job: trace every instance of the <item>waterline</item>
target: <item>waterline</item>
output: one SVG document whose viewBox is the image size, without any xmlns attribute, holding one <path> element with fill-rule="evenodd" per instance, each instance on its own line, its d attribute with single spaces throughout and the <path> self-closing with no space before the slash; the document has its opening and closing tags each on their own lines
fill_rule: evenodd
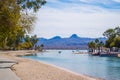
<svg viewBox="0 0 120 80">
<path fill-rule="evenodd" d="M 120 71 L 119 73 L 120 65 L 120 59 L 118 58 L 101 57 L 92 56 L 88 54 L 74 54 L 72 51 L 74 50 L 61 50 L 61 53 L 57 53 L 60 51 L 58 50 L 51 50 L 41 53 L 39 53 L 35 56 L 27 56 L 24 58 L 30 58 L 36 60 L 45 62 L 56 65 L 57 66 L 65 68 L 78 73 L 85 75 L 89 75 L 94 77 L 103 78 L 107 80 L 120 80 Z"/>
</svg>

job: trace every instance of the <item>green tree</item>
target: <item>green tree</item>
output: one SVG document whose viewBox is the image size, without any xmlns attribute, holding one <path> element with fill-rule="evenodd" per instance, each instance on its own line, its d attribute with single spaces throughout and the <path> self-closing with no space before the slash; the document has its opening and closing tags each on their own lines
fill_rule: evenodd
<svg viewBox="0 0 120 80">
<path fill-rule="evenodd" d="M 95 43 L 98 44 L 99 43 L 99 39 L 95 39 Z"/>
<path fill-rule="evenodd" d="M 31 39 L 27 34 L 24 38 L 24 42 L 23 45 L 25 45 L 24 49 L 28 49 L 32 48 L 32 44 L 30 40 Z"/>
<path fill-rule="evenodd" d="M 38 40 L 37 35 L 31 36 L 31 39 L 30 40 L 32 44 L 33 48 L 34 48 L 36 43 L 37 43 L 39 39 Z"/>
<path fill-rule="evenodd" d="M 4 49 L 8 48 L 7 44 L 9 39 L 12 37 L 15 37 L 16 32 L 17 34 L 18 23 L 20 16 L 20 9 L 18 5 L 17 5 L 15 0 L 1 0 L 0 5 L 0 37 L 1 47 Z"/>
<path fill-rule="evenodd" d="M 112 47 L 111 44 L 114 40 L 114 38 L 108 38 L 105 43 L 105 47 L 110 48 Z"/>
<path fill-rule="evenodd" d="M 99 44 L 100 47 L 104 46 L 104 42 L 102 41 L 100 41 Z"/>
<path fill-rule="evenodd" d="M 120 36 L 119 36 L 115 38 L 112 44 L 114 44 L 110 46 L 120 48 Z"/>
<path fill-rule="evenodd" d="M 115 30 L 113 29 L 109 29 L 107 30 L 102 34 L 108 38 L 115 38 L 116 36 Z"/>
<path fill-rule="evenodd" d="M 88 43 L 88 48 L 89 46 L 90 51 L 95 52 L 95 50 L 99 50 L 97 51 L 100 52 L 103 50 L 101 49 L 104 45 L 103 41 L 99 41 L 99 39 L 95 39 L 95 41 L 92 41 Z"/>
<path fill-rule="evenodd" d="M 96 46 L 95 42 L 92 41 L 88 43 L 89 50 L 93 52 L 95 52 Z"/>
<path fill-rule="evenodd" d="M 96 48 L 99 49 L 100 48 L 99 43 L 100 42 L 99 39 L 95 39 Z"/>
<path fill-rule="evenodd" d="M 108 38 L 106 41 L 105 46 L 108 48 L 117 47 L 118 46 L 116 42 L 120 43 L 118 42 L 119 40 L 118 41 L 120 34 L 120 27 L 118 27 L 120 26 L 116 27 L 113 29 L 109 29 L 104 32 L 103 35 Z"/>
<path fill-rule="evenodd" d="M 36 12 L 40 7 L 46 3 L 46 1 L 44 0 L 1 0 L 0 3 L 0 43 L 1 41 L 0 46 L 0 48 L 3 49 L 9 49 L 11 47 L 15 47 L 19 45 L 22 40 L 23 36 L 28 32 L 32 30 L 32 26 L 35 19 L 33 15 L 32 17 L 29 13 L 30 11 L 28 13 L 28 10 L 33 10 L 33 12 Z"/>
<path fill-rule="evenodd" d="M 40 7 L 46 3 L 46 1 L 44 0 L 16 0 L 17 4 L 19 5 L 22 10 L 23 11 L 29 9 L 34 11 L 34 12 L 38 11 L 39 8 L 42 8 Z"/>
<path fill-rule="evenodd" d="M 115 27 L 115 30 L 114 28 L 116 35 L 116 36 L 120 36 L 120 27 L 118 26 L 119 27 Z"/>
</svg>

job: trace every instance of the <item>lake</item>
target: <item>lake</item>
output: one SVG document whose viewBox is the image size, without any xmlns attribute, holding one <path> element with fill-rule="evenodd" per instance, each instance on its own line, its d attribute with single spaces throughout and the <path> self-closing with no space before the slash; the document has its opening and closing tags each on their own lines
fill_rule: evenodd
<svg viewBox="0 0 120 80">
<path fill-rule="evenodd" d="M 68 69 L 74 72 L 82 74 L 87 75 L 94 77 L 101 78 L 108 80 L 120 80 L 120 58 L 112 57 L 106 57 L 92 56 L 89 54 L 73 54 L 76 52 L 86 52 L 86 50 L 78 50 L 80 51 L 76 50 L 48 50 L 47 51 L 38 53 L 37 55 L 31 56 L 24 56 L 24 58 L 28 58 L 33 59 L 38 61 L 47 62 L 47 63 L 55 65 L 61 67 Z M 60 53 L 59 51 L 60 51 L 62 52 Z"/>
</svg>

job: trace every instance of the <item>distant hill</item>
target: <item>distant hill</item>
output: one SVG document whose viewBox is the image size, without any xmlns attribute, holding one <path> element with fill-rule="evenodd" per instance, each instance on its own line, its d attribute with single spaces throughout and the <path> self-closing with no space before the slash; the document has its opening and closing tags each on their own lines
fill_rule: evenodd
<svg viewBox="0 0 120 80">
<path fill-rule="evenodd" d="M 72 35 L 68 38 L 61 38 L 60 36 L 56 36 L 50 39 L 41 38 L 40 37 L 38 42 L 37 45 L 39 45 L 44 44 L 44 48 L 47 49 L 87 49 L 87 46 L 88 42 L 93 41 L 97 38 L 88 38 L 80 37 L 75 34 Z M 98 38 L 99 40 L 105 42 L 106 40 L 106 38 Z"/>
</svg>

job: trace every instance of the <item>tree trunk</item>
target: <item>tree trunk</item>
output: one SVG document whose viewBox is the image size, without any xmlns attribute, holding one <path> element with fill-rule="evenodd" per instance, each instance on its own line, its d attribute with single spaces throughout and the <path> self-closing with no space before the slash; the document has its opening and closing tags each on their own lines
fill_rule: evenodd
<svg viewBox="0 0 120 80">
<path fill-rule="evenodd" d="M 5 37 L 5 39 L 3 41 L 3 50 L 6 50 L 7 48 L 7 39 L 9 38 Z"/>
</svg>

